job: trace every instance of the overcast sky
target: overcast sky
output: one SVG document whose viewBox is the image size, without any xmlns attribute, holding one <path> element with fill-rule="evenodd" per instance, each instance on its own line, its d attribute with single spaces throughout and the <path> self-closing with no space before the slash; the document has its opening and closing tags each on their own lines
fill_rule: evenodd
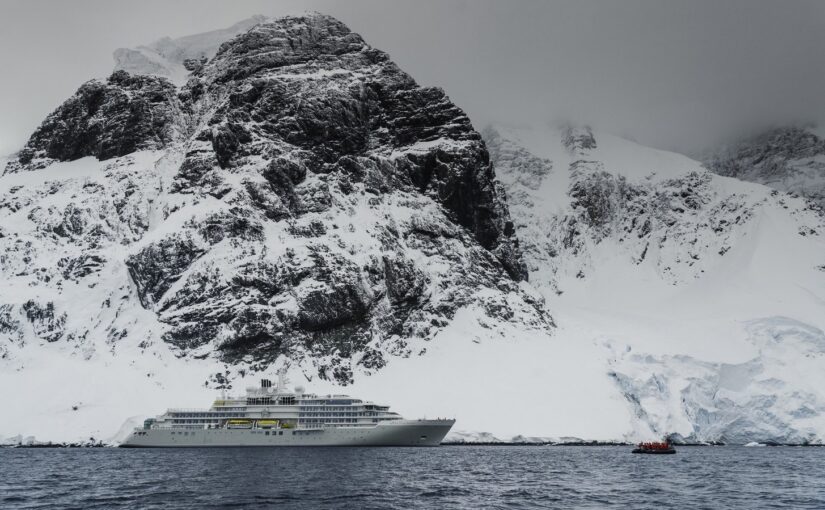
<svg viewBox="0 0 825 510">
<path fill-rule="evenodd" d="M 251 0 L 213 1 L 77 1 L 1 0 L 0 9 L 0 154 L 18 150 L 41 120 L 89 78 L 107 76 L 113 67 L 112 50 L 146 44 L 166 35 L 174 37 L 226 27 L 253 14 L 276 16 L 311 9 L 337 16 L 375 47 L 384 50 L 421 84 L 441 86 L 469 115 L 478 129 L 490 122 L 514 123 L 571 120 L 632 137 L 645 144 L 688 152 L 735 132 L 769 123 L 825 120 L 825 1 L 620 0 L 588 1 L 461 0 L 449 1 L 267 1 Z"/>
</svg>

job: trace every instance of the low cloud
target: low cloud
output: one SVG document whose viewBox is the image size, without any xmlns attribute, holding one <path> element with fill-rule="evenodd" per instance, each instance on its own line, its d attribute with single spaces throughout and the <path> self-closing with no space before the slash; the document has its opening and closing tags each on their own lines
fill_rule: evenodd
<svg viewBox="0 0 825 510">
<path fill-rule="evenodd" d="M 165 35 L 176 36 L 224 27 L 256 13 L 275 16 L 312 8 L 338 17 L 373 45 L 384 50 L 423 85 L 442 86 L 456 103 L 465 108 L 479 128 L 489 122 L 519 123 L 565 119 L 589 123 L 657 147 L 691 153 L 731 136 L 771 124 L 825 121 L 825 68 L 820 61 L 825 50 L 825 3 L 802 1 L 781 2 L 752 0 L 687 2 L 626 0 L 614 2 L 568 1 L 373 1 L 231 2 L 189 1 L 101 2 L 5 2 L 0 5 L 0 60 L 5 74 L 0 86 L 0 154 L 18 149 L 43 118 L 88 78 L 106 75 L 112 68 L 112 50 L 147 43 Z"/>
</svg>

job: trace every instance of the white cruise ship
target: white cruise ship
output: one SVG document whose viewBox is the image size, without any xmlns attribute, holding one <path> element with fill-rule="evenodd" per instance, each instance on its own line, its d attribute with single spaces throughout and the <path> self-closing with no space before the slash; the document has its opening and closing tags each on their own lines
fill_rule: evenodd
<svg viewBox="0 0 825 510">
<path fill-rule="evenodd" d="M 222 398 L 215 401 L 210 409 L 170 409 L 162 415 L 145 421 L 143 427 L 134 430 L 120 446 L 125 447 L 214 447 L 237 446 L 438 446 L 454 423 L 454 419 L 430 419 L 406 420 L 385 406 L 342 395 L 318 395 L 305 393 L 300 386 L 292 392 L 286 391 L 282 376 L 274 388 L 270 380 L 262 379 L 260 387 L 247 389 L 247 396 L 238 398 Z"/>
</svg>

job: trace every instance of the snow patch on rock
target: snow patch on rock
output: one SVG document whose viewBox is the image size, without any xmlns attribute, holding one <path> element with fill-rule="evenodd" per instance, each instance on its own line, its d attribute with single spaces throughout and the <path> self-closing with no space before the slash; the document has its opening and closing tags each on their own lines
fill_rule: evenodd
<svg viewBox="0 0 825 510">
<path fill-rule="evenodd" d="M 259 24 L 266 22 L 271 18 L 256 14 L 227 28 L 176 38 L 164 37 L 152 43 L 134 48 L 119 48 L 114 52 L 115 70 L 123 70 L 132 74 L 153 75 L 164 77 L 178 85 L 183 85 L 192 71 L 203 66 L 204 60 L 212 59 L 221 44 Z"/>
<path fill-rule="evenodd" d="M 605 351 L 593 354 L 605 362 L 604 372 L 619 389 L 632 416 L 630 427 L 613 438 L 632 440 L 656 438 L 665 433 L 677 433 L 691 440 L 741 442 L 753 440 L 784 442 L 821 442 L 825 436 L 821 403 L 824 395 L 818 382 L 825 365 L 818 349 L 825 318 L 825 279 L 820 269 L 825 251 L 823 219 L 811 202 L 755 184 L 712 174 L 695 161 L 582 128 L 503 128 L 484 131 L 499 178 L 505 186 L 512 215 L 530 273 L 530 282 L 543 293 L 559 324 L 559 340 L 576 339 L 582 347 L 596 345 Z M 788 368 L 793 359 L 810 368 L 797 373 Z M 724 385 L 728 394 L 717 392 Z"/>
</svg>

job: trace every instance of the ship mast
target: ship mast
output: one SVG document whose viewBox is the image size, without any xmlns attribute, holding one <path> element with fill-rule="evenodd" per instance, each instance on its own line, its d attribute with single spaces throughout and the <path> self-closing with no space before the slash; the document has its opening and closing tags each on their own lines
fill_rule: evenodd
<svg viewBox="0 0 825 510">
<path fill-rule="evenodd" d="M 282 369 L 278 370 L 277 375 L 278 379 L 277 380 L 277 393 L 286 393 L 286 387 L 289 382 L 286 376 L 286 370 L 282 368 Z"/>
</svg>

